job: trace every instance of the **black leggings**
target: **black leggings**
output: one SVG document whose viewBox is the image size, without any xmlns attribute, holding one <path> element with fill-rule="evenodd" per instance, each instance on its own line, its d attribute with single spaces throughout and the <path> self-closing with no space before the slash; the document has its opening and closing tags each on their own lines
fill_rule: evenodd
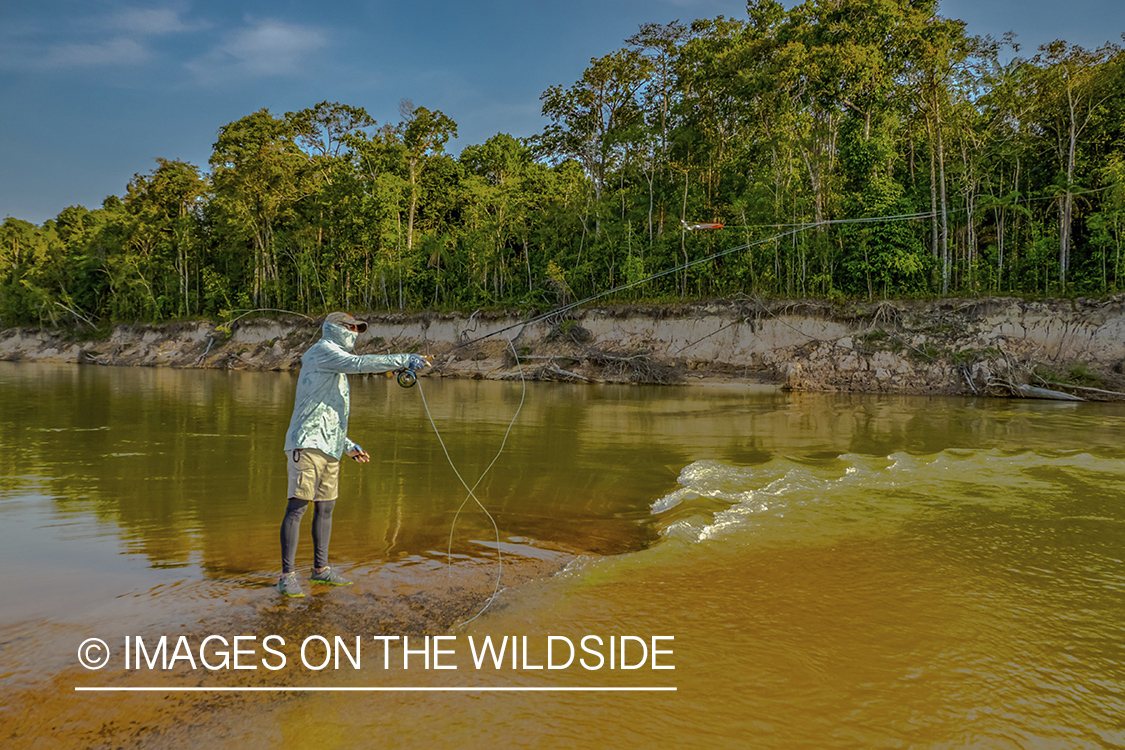
<svg viewBox="0 0 1125 750">
<path fill-rule="evenodd" d="M 280 531 L 280 537 L 282 553 L 283 575 L 295 571 L 295 558 L 299 537 L 300 523 L 309 501 L 290 498 Z M 335 501 L 318 501 L 313 503 L 314 511 L 312 526 L 312 534 L 314 546 L 314 569 L 322 569 L 328 566 L 328 549 L 331 532 L 332 517 Z"/>
</svg>

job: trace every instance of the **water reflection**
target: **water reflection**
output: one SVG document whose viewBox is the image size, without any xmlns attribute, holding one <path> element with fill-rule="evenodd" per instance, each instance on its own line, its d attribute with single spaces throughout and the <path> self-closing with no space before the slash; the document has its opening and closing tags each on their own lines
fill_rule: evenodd
<svg viewBox="0 0 1125 750">
<path fill-rule="evenodd" d="M 843 455 L 931 454 L 950 449 L 1048 451 L 1078 445 L 1094 456 L 1121 458 L 1123 449 L 1114 420 L 1122 415 L 1119 407 L 937 399 L 765 393 L 726 388 L 565 387 L 532 384 L 502 456 L 476 492 L 501 521 L 506 535 L 531 538 L 585 552 L 612 554 L 646 547 L 657 538 L 657 529 L 647 522 L 649 504 L 672 489 L 681 470 L 698 459 L 714 459 L 738 466 L 762 465 L 779 456 L 832 461 Z M 198 557 L 214 573 L 273 570 L 275 528 L 285 489 L 280 447 L 296 384 L 290 374 L 51 366 L 0 363 L 0 464 L 8 478 L 2 496 L 48 495 L 58 517 L 89 512 L 100 521 L 71 533 L 121 538 L 125 550 L 142 553 L 156 567 L 183 565 Z M 378 376 L 354 382 L 352 436 L 374 455 L 369 467 L 346 465 L 333 549 L 345 559 L 363 561 L 445 553 L 449 522 L 466 495 L 446 461 L 417 396 Z M 471 486 L 494 456 L 521 396 L 519 384 L 426 380 L 423 388 L 453 460 Z M 469 504 L 459 521 L 455 552 L 472 555 L 493 534 L 489 522 Z M 1089 475 L 1080 481 L 1093 493 L 1101 479 Z"/>
</svg>

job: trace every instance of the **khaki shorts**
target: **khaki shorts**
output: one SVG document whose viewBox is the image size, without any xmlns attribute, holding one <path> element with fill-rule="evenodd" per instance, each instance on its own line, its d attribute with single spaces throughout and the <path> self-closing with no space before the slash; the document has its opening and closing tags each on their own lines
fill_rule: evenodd
<svg viewBox="0 0 1125 750">
<path fill-rule="evenodd" d="M 288 483 L 287 498 L 311 501 L 332 501 L 338 498 L 338 480 L 341 462 L 316 449 L 300 449 L 286 452 Z"/>
</svg>

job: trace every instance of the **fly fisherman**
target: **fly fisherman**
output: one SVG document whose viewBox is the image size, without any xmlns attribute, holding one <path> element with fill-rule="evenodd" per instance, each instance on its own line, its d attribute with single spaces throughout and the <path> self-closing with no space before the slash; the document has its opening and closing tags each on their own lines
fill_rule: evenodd
<svg viewBox="0 0 1125 750">
<path fill-rule="evenodd" d="M 327 565 L 333 507 L 338 496 L 338 479 L 341 458 L 345 453 L 359 463 L 368 463 L 370 455 L 346 436 L 350 404 L 348 374 L 379 373 L 398 369 L 419 370 L 429 365 L 427 359 L 416 354 L 358 355 L 351 353 L 359 333 L 367 331 L 367 324 L 344 312 L 332 312 L 322 325 L 322 338 L 304 353 L 296 392 L 295 406 L 284 445 L 288 470 L 288 505 L 280 531 L 283 569 L 277 588 L 283 595 L 294 597 L 305 596 L 294 568 L 301 519 L 310 501 L 314 506 L 312 533 L 314 548 L 314 565 L 311 582 L 341 586 L 353 584 Z"/>
</svg>

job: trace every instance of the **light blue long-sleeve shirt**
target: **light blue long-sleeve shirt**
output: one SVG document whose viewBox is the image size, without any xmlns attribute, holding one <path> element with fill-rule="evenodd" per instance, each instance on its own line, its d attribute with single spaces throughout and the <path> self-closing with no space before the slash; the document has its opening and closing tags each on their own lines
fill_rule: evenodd
<svg viewBox="0 0 1125 750">
<path fill-rule="evenodd" d="M 284 450 L 317 449 L 337 459 L 359 447 L 347 437 L 350 398 L 347 374 L 378 373 L 408 367 L 411 354 L 381 355 L 359 355 L 351 353 L 359 334 L 334 323 L 326 322 L 322 325 L 322 338 L 304 353 L 296 393 L 294 410 L 286 437 Z"/>
</svg>

